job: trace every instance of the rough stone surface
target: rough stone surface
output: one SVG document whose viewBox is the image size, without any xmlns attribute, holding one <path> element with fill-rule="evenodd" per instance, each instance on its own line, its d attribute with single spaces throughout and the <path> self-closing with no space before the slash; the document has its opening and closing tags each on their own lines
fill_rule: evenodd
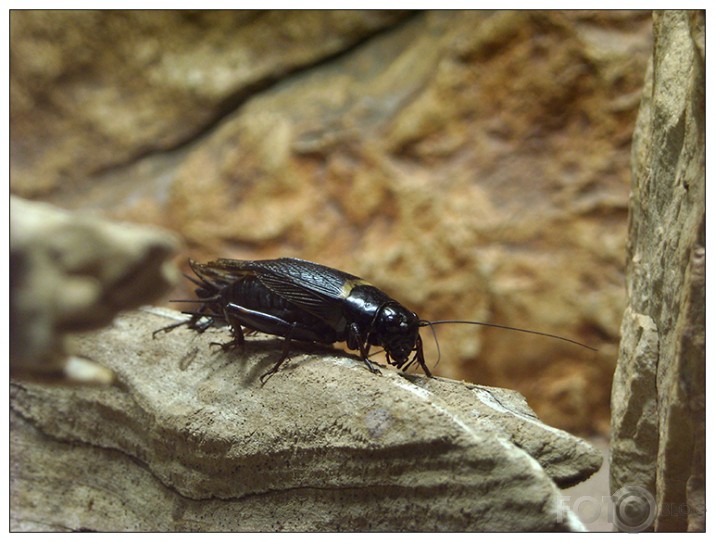
<svg viewBox="0 0 715 542">
<path fill-rule="evenodd" d="M 317 347 L 299 351 L 262 387 L 257 377 L 275 362 L 281 343 L 265 335 L 250 336 L 242 349 L 226 352 L 209 344 L 226 339 L 227 329 L 211 329 L 200 335 L 182 327 L 151 340 L 152 331 L 172 321 L 179 313 L 155 309 L 125 313 L 109 328 L 76 336 L 76 351 L 106 365 L 118 375 L 115 386 L 71 387 L 14 381 L 11 386 L 11 529 L 15 530 L 100 530 L 349 531 L 574 530 L 582 526 L 561 504 L 558 486 L 569 486 L 589 476 L 601 466 L 601 454 L 584 441 L 541 423 L 517 392 L 442 379 L 403 375 L 386 368 L 379 377 L 368 372 L 360 360 Z"/>
<path fill-rule="evenodd" d="M 65 341 L 67 334 L 97 328 L 108 324 L 119 311 L 137 307 L 165 295 L 177 278 L 176 268 L 167 260 L 177 248 L 176 239 L 169 233 L 153 228 L 113 222 L 87 214 L 66 211 L 49 205 L 11 197 L 10 206 L 10 292 L 11 347 L 10 366 L 13 373 L 26 372 L 48 376 L 55 373 L 78 378 L 84 366 L 91 372 L 91 366 L 74 357 L 69 365 Z M 94 377 L 102 378 L 100 370 Z"/>
<path fill-rule="evenodd" d="M 654 14 L 654 51 L 634 137 L 633 171 L 628 250 L 628 303 L 622 325 L 622 339 L 612 395 L 612 444 L 611 491 L 637 485 L 652 493 L 654 507 L 651 528 L 660 531 L 704 530 L 705 371 L 705 217 L 704 12 L 667 11 Z"/>
<path fill-rule="evenodd" d="M 651 42 L 650 12 L 516 11 L 202 13 L 186 12 L 16 12 L 11 13 L 11 165 L 12 191 L 78 208 L 93 208 L 122 219 L 164 225 L 182 234 L 194 259 L 296 256 L 344 269 L 380 286 L 426 319 L 474 319 L 554 332 L 594 345 L 599 355 L 538 337 L 463 326 L 440 327 L 441 375 L 520 390 L 546 422 L 581 432 L 607 431 L 609 394 L 624 304 L 624 263 L 629 177 L 629 148 Z"/>
<path fill-rule="evenodd" d="M 13 139 L 13 183 L 15 192 L 28 197 L 70 189 L 104 170 L 122 168 L 148 154 L 168 152 L 190 142 L 261 88 L 268 87 L 280 77 L 337 53 L 407 16 L 402 11 L 317 11 L 305 10 L 285 12 L 229 11 L 36 11 L 11 13 L 11 87 Z"/>
</svg>

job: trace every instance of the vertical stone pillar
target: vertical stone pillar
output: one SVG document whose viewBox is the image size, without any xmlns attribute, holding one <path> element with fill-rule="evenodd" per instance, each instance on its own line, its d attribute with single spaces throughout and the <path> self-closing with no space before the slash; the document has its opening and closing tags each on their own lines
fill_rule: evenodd
<svg viewBox="0 0 715 542">
<path fill-rule="evenodd" d="M 705 269 L 705 114 L 704 11 L 674 11 L 654 12 L 654 50 L 633 138 L 632 165 L 633 172 L 627 256 L 627 283 L 628 303 L 622 324 L 622 338 L 612 392 L 612 442 L 611 489 L 614 496 L 617 521 L 621 530 L 704 531 L 705 377 Z"/>
</svg>

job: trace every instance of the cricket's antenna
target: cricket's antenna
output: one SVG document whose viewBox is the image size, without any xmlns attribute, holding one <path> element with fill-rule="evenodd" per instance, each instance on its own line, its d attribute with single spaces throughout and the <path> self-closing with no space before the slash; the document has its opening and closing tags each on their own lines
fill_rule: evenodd
<svg viewBox="0 0 715 542">
<path fill-rule="evenodd" d="M 498 324 L 475 321 L 459 320 L 445 320 L 433 321 L 421 320 L 419 324 L 421 328 L 428 325 L 432 328 L 433 325 L 442 324 L 465 324 L 478 325 L 526 333 L 538 335 L 547 337 L 571 343 L 590 350 L 593 351 L 599 351 L 595 348 L 572 339 L 557 335 L 545 332 L 521 328 Z"/>
</svg>

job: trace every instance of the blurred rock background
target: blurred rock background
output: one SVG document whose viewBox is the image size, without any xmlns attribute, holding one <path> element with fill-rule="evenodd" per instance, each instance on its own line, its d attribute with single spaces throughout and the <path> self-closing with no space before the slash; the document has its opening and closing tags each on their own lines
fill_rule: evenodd
<svg viewBox="0 0 715 542">
<path fill-rule="evenodd" d="M 545 422 L 582 434 L 608 432 L 610 391 L 625 300 L 625 267 L 631 139 L 652 44 L 652 15 L 645 11 L 482 11 L 406 12 L 354 11 L 214 12 L 13 11 L 11 15 L 11 193 L 126 221 L 164 226 L 180 234 L 186 245 L 180 259 L 302 257 L 364 276 L 427 319 L 473 319 L 558 333 L 598 347 L 598 353 L 540 337 L 471 326 L 438 327 L 442 359 L 435 374 L 519 390 Z M 426 336 L 430 359 L 437 359 L 432 341 Z M 188 295 L 187 283 L 176 296 Z"/>
</svg>

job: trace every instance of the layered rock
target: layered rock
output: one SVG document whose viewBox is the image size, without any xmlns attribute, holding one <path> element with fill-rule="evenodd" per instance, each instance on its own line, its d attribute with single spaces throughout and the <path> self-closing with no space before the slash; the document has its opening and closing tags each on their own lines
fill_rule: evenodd
<svg viewBox="0 0 715 542">
<path fill-rule="evenodd" d="M 226 352 L 209 344 L 226 339 L 227 329 L 211 329 L 200 335 L 183 327 L 152 340 L 152 332 L 179 317 L 178 313 L 155 309 L 126 313 L 109 328 L 75 336 L 74 351 L 109 368 L 117 375 L 116 385 L 100 387 L 50 385 L 14 380 L 11 389 L 11 522 L 13 530 L 186 531 L 465 531 L 580 530 L 583 525 L 563 506 L 559 489 L 589 477 L 601 464 L 601 455 L 584 441 L 541 423 L 517 392 L 447 380 L 403 375 L 388 369 L 375 376 L 357 359 L 318 348 L 310 352 L 297 345 L 291 360 L 262 387 L 258 377 L 280 356 L 280 341 L 261 335 L 250 336 L 242 349 Z"/>
</svg>

